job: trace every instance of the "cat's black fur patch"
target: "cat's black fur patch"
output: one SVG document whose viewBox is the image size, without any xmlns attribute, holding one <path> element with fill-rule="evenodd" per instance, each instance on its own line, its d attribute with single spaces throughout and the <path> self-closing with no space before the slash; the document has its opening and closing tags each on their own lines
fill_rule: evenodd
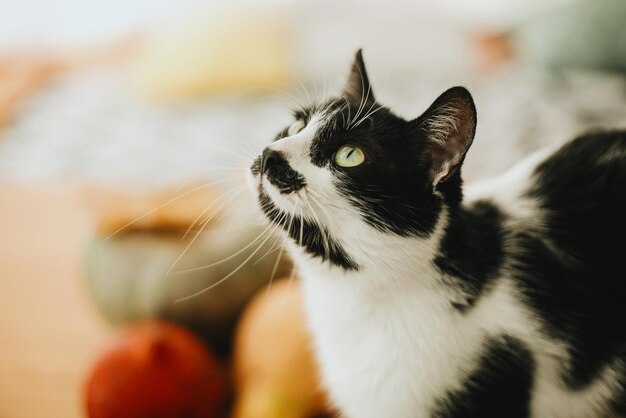
<svg viewBox="0 0 626 418">
<path fill-rule="evenodd" d="M 432 418 L 525 418 L 529 416 L 535 364 L 531 352 L 518 340 L 509 336 L 503 336 L 499 338 L 489 339 L 485 346 L 485 353 L 481 356 L 478 366 L 463 383 L 463 389 L 449 392 L 446 396 L 439 399 L 432 414 Z"/>
<path fill-rule="evenodd" d="M 462 303 L 453 303 L 454 307 L 463 312 L 472 307 L 488 285 L 498 274 L 504 258 L 502 223 L 504 216 L 496 206 L 488 201 L 483 200 L 474 203 L 470 206 L 462 209 L 457 209 L 450 213 L 450 222 L 441 241 L 438 253 L 434 261 L 441 271 L 462 282 L 455 284 L 461 286 L 466 294 L 466 300 Z"/>
<path fill-rule="evenodd" d="M 282 227 L 295 242 L 299 244 L 310 254 L 328 261 L 335 266 L 341 267 L 347 270 L 358 270 L 359 266 L 349 257 L 341 245 L 335 241 L 329 233 L 321 226 L 295 216 L 287 218 L 273 203 L 269 197 L 261 190 L 259 193 L 259 199 L 261 208 L 268 218 Z"/>
<path fill-rule="evenodd" d="M 261 170 L 271 184 L 275 186 L 281 194 L 287 194 L 295 192 L 306 186 L 306 182 L 303 176 L 291 168 L 290 164 L 286 161 L 280 153 L 267 148 L 263 153 L 261 163 Z"/>
<path fill-rule="evenodd" d="M 625 372 L 619 383 L 620 387 L 616 395 L 612 401 L 610 406 L 615 415 L 620 416 L 626 416 L 626 374 Z"/>
<path fill-rule="evenodd" d="M 523 233 L 517 236 L 516 241 L 519 251 L 512 255 L 519 267 L 516 273 L 528 305 L 542 317 L 546 333 L 567 343 L 572 360 L 564 372 L 564 381 L 573 389 L 581 389 L 591 384 L 611 361 L 626 361 L 626 221 L 626 132 L 606 132 L 587 135 L 571 141 L 539 165 L 534 175 L 534 185 L 529 189 L 528 197 L 537 201 L 541 211 L 538 215 L 544 220 L 542 239 Z"/>
<path fill-rule="evenodd" d="M 502 226 L 503 214 L 487 202 L 478 202 L 451 216 L 450 224 L 435 262 L 442 271 L 460 280 L 468 296 L 468 304 L 453 303 L 458 310 L 465 310 L 483 292 L 490 280 L 496 276 L 503 260 L 507 260 L 510 277 L 516 281 L 524 303 L 540 318 L 547 335 L 566 344 L 572 362 L 563 365 L 563 382 L 572 390 L 583 390 L 594 382 L 609 364 L 616 363 L 623 368 L 626 361 L 626 230 L 626 132 L 610 132 L 586 135 L 568 143 L 537 167 L 526 196 L 537 203 L 541 211 L 537 213 L 538 229 L 507 229 Z M 503 250 L 502 239 L 508 240 L 507 250 Z"/>
</svg>

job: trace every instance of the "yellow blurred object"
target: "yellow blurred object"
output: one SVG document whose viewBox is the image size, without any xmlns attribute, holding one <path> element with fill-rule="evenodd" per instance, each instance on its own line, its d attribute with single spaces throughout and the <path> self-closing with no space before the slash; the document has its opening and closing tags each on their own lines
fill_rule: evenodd
<svg viewBox="0 0 626 418">
<path fill-rule="evenodd" d="M 222 9 L 202 18 L 197 18 L 182 27 L 155 35 L 147 39 L 143 50 L 139 51 L 137 58 L 131 65 L 131 85 L 142 95 L 150 99 L 162 101 L 217 93 L 238 92 L 257 89 L 284 87 L 291 80 L 292 68 L 291 50 L 289 42 L 292 36 L 286 13 L 275 8 L 247 8 Z"/>
<path fill-rule="evenodd" d="M 327 411 L 325 399 L 318 377 L 317 368 L 313 357 L 310 334 L 306 326 L 306 320 L 303 309 L 303 303 L 299 282 L 291 280 L 283 280 L 276 283 L 266 291 L 261 290 L 257 296 L 249 305 L 243 315 L 237 330 L 234 358 L 236 397 L 232 418 L 303 418 L 323 416 Z"/>
</svg>

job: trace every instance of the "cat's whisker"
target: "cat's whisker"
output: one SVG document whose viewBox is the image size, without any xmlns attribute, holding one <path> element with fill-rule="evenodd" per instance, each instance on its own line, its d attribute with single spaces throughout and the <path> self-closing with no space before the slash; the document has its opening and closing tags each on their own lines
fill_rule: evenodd
<svg viewBox="0 0 626 418">
<path fill-rule="evenodd" d="M 228 206 L 232 206 L 235 201 L 245 195 L 245 191 L 248 187 L 245 185 L 240 185 L 230 190 L 236 193 L 226 198 L 221 199 L 222 203 L 217 207 L 210 213 L 209 213 L 205 219 L 201 221 L 201 225 L 207 224 L 216 216 L 222 211 L 224 207 Z"/>
<path fill-rule="evenodd" d="M 246 160 L 246 162 L 242 162 L 238 164 L 230 166 L 221 166 L 213 165 L 201 168 L 197 170 L 198 172 L 217 171 L 223 171 L 228 173 L 228 174 L 225 173 L 223 177 L 231 178 L 234 175 L 227 172 L 232 171 L 236 171 L 243 170 L 247 169 L 247 162 L 250 160 Z M 246 175 L 245 174 L 238 174 L 238 176 Z"/>
<path fill-rule="evenodd" d="M 246 142 L 238 143 L 239 148 L 240 147 L 250 155 L 251 159 L 252 160 L 253 160 L 260 154 L 262 150 L 256 149 L 247 141 Z"/>
<path fill-rule="evenodd" d="M 379 108 L 372 112 L 371 113 L 368 111 L 365 117 L 363 117 L 359 122 L 358 121 L 354 127 L 357 127 L 361 122 L 365 120 L 371 116 L 380 109 L 385 107 L 382 105 L 380 105 Z M 383 92 L 387 89 L 389 80 L 389 76 L 387 76 L 383 85 L 379 88 L 376 89 L 379 93 Z M 370 110 L 377 104 L 375 100 L 372 105 L 369 110 Z M 368 86 L 368 96 L 369 94 L 369 88 L 370 90 L 372 85 Z"/>
<path fill-rule="evenodd" d="M 236 143 L 237 148 L 246 156 L 251 160 L 253 160 L 260 153 L 248 148 L 244 148 L 243 143 Z"/>
<path fill-rule="evenodd" d="M 215 226 L 211 227 L 211 232 L 232 231 L 234 226 L 234 219 L 230 219 L 227 225 L 223 225 L 219 224 L 221 226 Z M 259 225 L 259 221 L 254 219 L 250 219 L 250 220 L 242 222 L 238 220 L 237 227 L 246 228 Z M 240 198 L 244 195 L 238 194 L 236 198 Z"/>
<path fill-rule="evenodd" d="M 299 240 L 298 242 L 300 247 L 302 247 L 303 243 L 304 229 L 304 220 L 303 211 L 301 207 L 300 210 L 300 229 Z"/>
<path fill-rule="evenodd" d="M 328 75 L 326 72 L 323 76 L 323 85 L 322 96 L 321 96 L 323 101 L 327 101 L 325 100 L 329 97 L 328 83 Z"/>
<path fill-rule="evenodd" d="M 325 226 L 320 220 L 318 216 L 309 202 L 308 201 L 306 202 L 313 214 L 319 226 L 321 239 L 322 239 L 322 243 L 326 257 L 330 257 L 330 246 L 329 239 L 327 235 Z"/>
<path fill-rule="evenodd" d="M 280 242 L 280 238 L 277 236 L 275 240 L 270 245 L 268 249 L 269 250 L 266 250 L 264 254 L 257 258 L 253 264 L 253 266 L 255 266 L 262 261 L 267 257 L 280 249 L 282 246 Z"/>
<path fill-rule="evenodd" d="M 213 207 L 215 209 L 214 205 L 215 201 L 213 201 L 213 202 L 205 207 L 201 212 L 188 227 L 185 232 L 180 239 L 180 241 L 184 241 L 185 239 L 194 228 L 199 221 L 206 213 L 209 209 Z M 204 221 L 200 223 L 202 224 L 200 225 L 204 225 Z"/>
<path fill-rule="evenodd" d="M 229 256 L 226 257 L 212 263 L 196 267 L 178 270 L 171 273 L 173 275 L 199 271 L 207 269 L 221 264 L 230 260 L 234 258 L 258 242 L 268 232 L 273 229 L 273 225 L 269 224 L 257 237 L 252 240 L 245 246 Z"/>
<path fill-rule="evenodd" d="M 278 266 L 281 260 L 284 253 L 285 248 L 283 244 L 281 242 L 279 253 L 273 266 L 273 267 L 268 284 L 266 288 L 266 292 L 270 290 L 272 286 L 273 280 L 276 274 Z"/>
<path fill-rule="evenodd" d="M 261 243 L 240 265 L 228 274 L 216 282 L 205 288 L 188 296 L 181 298 L 177 299 L 174 303 L 180 303 L 201 295 L 209 291 L 219 285 L 238 272 L 263 246 L 269 238 L 271 238 L 276 227 L 266 236 L 266 238 Z"/>
<path fill-rule="evenodd" d="M 247 187 L 244 185 L 239 185 L 228 191 L 224 193 L 220 196 L 212 201 L 195 219 L 189 226 L 184 234 L 181 238 L 181 241 L 185 239 L 193 228 L 194 228 L 201 218 L 203 218 L 209 209 L 213 208 L 213 210 L 206 218 L 201 221 L 201 226 L 207 224 L 231 199 L 227 199 L 225 204 L 220 204 L 220 202 L 224 201 L 228 196 L 234 192 L 236 192 L 236 195 L 240 193 L 242 188 Z"/>
<path fill-rule="evenodd" d="M 357 113 L 354 118 L 354 120 L 358 120 L 359 117 L 363 112 L 367 103 L 370 93 L 371 88 L 368 86 L 366 95 L 361 106 L 359 108 Z M 350 129 L 353 129 L 356 122 L 353 122 L 352 127 L 351 125 Z M 372 106 L 376 105 L 375 104 L 375 103 L 371 105 Z"/>
<path fill-rule="evenodd" d="M 308 91 L 308 90 L 302 80 L 296 73 L 292 72 L 290 72 L 293 77 L 295 78 L 299 85 L 303 90 L 303 91 L 305 94 L 309 103 L 313 103 L 313 101 Z"/>
<path fill-rule="evenodd" d="M 184 256 L 204 230 L 209 223 L 211 218 L 207 218 L 201 227 L 194 236 L 186 247 L 169 268 L 166 272 L 166 276 L 170 274 L 173 269 Z M 215 209 L 213 216 L 222 208 L 228 203 L 228 199 L 220 204 L 221 205 Z M 241 185 L 227 193 L 231 193 L 235 191 L 240 192 L 243 185 Z"/>
<path fill-rule="evenodd" d="M 372 111 L 372 110 L 376 105 L 376 103 L 374 103 L 367 112 L 364 117 L 363 117 L 357 122 L 353 125 L 353 129 L 354 128 L 358 127 L 361 123 L 380 110 L 384 108 L 384 106 L 383 105 L 379 105 L 376 109 Z"/>
<path fill-rule="evenodd" d="M 329 221 L 332 218 L 324 206 L 319 201 L 315 196 L 319 197 L 317 198 L 322 198 L 322 196 L 318 193 L 313 190 L 309 189 L 308 191 L 308 195 L 317 205 L 324 213 Z"/>
<path fill-rule="evenodd" d="M 352 120 L 351 110 L 351 106 L 349 101 L 347 97 L 343 96 L 342 97 L 343 102 L 344 100 L 348 113 L 346 120 L 347 118 L 347 123 L 345 127 L 344 128 L 348 130 Z"/>
<path fill-rule="evenodd" d="M 330 250 L 328 242 L 326 235 L 323 231 L 324 226 L 310 203 L 307 199 L 303 199 L 309 208 L 311 212 L 311 213 L 318 225 L 321 231 L 322 243 L 323 243 L 324 253 L 327 258 L 330 254 Z"/>
<path fill-rule="evenodd" d="M 239 90 L 238 93 L 244 93 L 258 91 L 271 91 L 280 94 L 273 96 L 267 96 L 267 98 L 276 98 L 285 99 L 285 97 L 291 99 L 294 104 L 299 107 L 303 107 L 302 102 L 298 98 L 288 91 L 283 89 L 265 86 L 255 86 L 257 87 L 252 87 L 244 89 Z M 295 73 L 291 73 L 294 77 L 295 77 Z"/>
<path fill-rule="evenodd" d="M 211 146 L 216 149 L 234 156 L 240 159 L 242 164 L 247 162 L 254 156 L 251 156 L 239 153 L 232 149 L 227 147 L 220 146 L 214 143 Z"/>
<path fill-rule="evenodd" d="M 110 234 L 104 239 L 107 240 L 111 238 L 130 226 L 152 214 L 166 206 L 175 202 L 189 195 L 212 186 L 223 183 L 230 182 L 230 179 L 223 179 L 200 185 L 193 188 L 175 197 L 152 209 L 140 216 L 127 223 Z"/>
<path fill-rule="evenodd" d="M 361 102 L 358 109 L 356 114 L 355 115 L 354 120 L 357 120 L 359 116 L 363 110 L 369 98 L 371 90 L 371 86 L 368 82 L 366 94 L 361 96 Z M 361 90 L 365 90 L 365 80 L 364 75 L 360 67 L 359 66 L 358 70 L 360 74 L 361 88 L 362 86 Z"/>
<path fill-rule="evenodd" d="M 265 98 L 270 99 L 281 99 L 287 103 L 285 104 L 289 107 L 295 107 L 300 108 L 304 106 L 302 105 L 300 100 L 296 100 L 296 98 L 294 97 L 285 97 L 286 93 L 283 95 L 271 95 L 265 96 Z"/>
<path fill-rule="evenodd" d="M 366 102 L 366 96 L 361 94 L 359 106 L 356 113 L 354 117 L 355 121 L 359 116 L 362 109 L 362 108 Z M 359 77 L 359 78 L 361 85 L 361 91 L 365 90 L 365 82 L 364 80 L 362 71 L 360 67 L 358 67 Z M 368 95 L 369 93 L 369 87 L 368 89 Z"/>
<path fill-rule="evenodd" d="M 342 122 L 341 129 L 345 129 L 346 125 L 346 118 L 343 109 L 344 108 L 340 105 L 338 105 L 337 110 L 338 113 L 340 113 L 342 120 Z M 337 130 L 338 128 L 335 124 L 335 129 Z"/>
<path fill-rule="evenodd" d="M 273 252 L 279 249 L 282 245 L 278 236 L 277 237 L 277 238 L 272 244 L 268 250 L 253 263 L 253 266 L 255 266 L 267 256 Z M 276 221 L 279 225 L 283 225 L 284 219 L 285 221 L 286 216 L 285 214 L 281 214 L 281 216 Z"/>
</svg>

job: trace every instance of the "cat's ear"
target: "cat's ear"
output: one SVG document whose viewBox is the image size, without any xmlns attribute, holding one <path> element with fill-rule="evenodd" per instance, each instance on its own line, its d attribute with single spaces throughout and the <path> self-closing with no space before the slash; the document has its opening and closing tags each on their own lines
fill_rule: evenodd
<svg viewBox="0 0 626 418">
<path fill-rule="evenodd" d="M 449 179 L 461 165 L 467 152 L 471 145 L 474 137 L 476 126 L 476 109 L 471 95 L 468 90 L 462 87 L 453 87 L 442 94 L 435 101 L 417 120 L 418 126 L 425 139 L 425 148 L 426 156 L 429 162 L 429 178 L 434 186 Z"/>
<path fill-rule="evenodd" d="M 342 95 L 348 99 L 348 100 L 358 104 L 370 102 L 374 102 L 375 100 L 366 70 L 362 55 L 362 51 L 360 48 L 356 53 L 352 68 L 345 87 L 344 88 Z"/>
</svg>

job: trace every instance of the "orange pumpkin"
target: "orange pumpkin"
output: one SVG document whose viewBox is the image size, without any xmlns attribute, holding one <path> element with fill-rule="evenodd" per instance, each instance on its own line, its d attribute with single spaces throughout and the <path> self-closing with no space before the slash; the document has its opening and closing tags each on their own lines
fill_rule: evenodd
<svg viewBox="0 0 626 418">
<path fill-rule="evenodd" d="M 236 333 L 234 360 L 236 395 L 232 418 L 305 418 L 323 415 L 327 410 L 324 394 L 321 388 L 311 346 L 311 339 L 306 323 L 298 281 L 283 280 L 276 283 L 266 291 L 261 290 L 243 314 Z"/>
</svg>

